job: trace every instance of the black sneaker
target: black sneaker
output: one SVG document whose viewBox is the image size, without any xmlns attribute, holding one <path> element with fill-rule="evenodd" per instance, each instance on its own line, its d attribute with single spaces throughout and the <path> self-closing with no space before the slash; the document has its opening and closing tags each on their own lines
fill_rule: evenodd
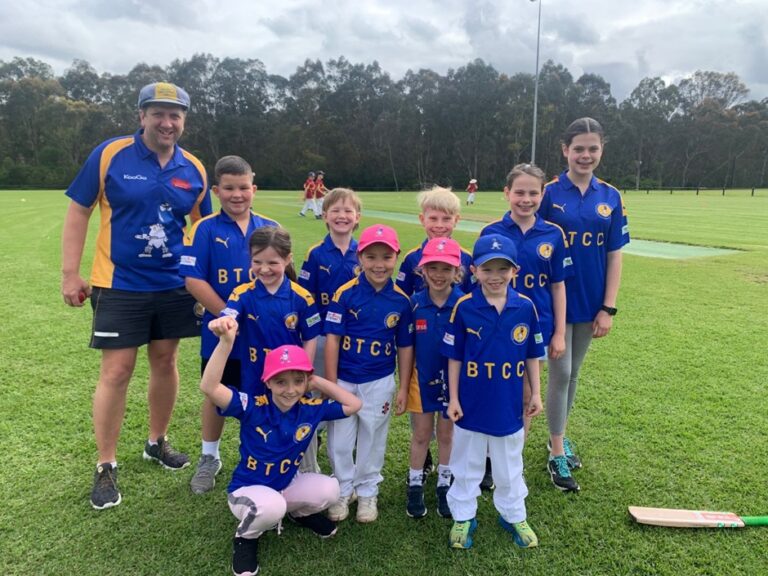
<svg viewBox="0 0 768 576">
<path fill-rule="evenodd" d="M 437 506 L 437 512 L 440 517 L 445 518 L 451 519 L 452 515 L 449 507 L 447 501 L 447 493 L 450 486 L 444 485 L 442 486 L 437 486 L 436 490 Z"/>
<path fill-rule="evenodd" d="M 421 485 L 412 485 L 408 487 L 407 494 L 407 506 L 406 511 L 408 516 L 412 518 L 423 518 L 427 513 L 427 509 L 424 500 L 424 487 Z"/>
<path fill-rule="evenodd" d="M 171 470 L 177 470 L 182 469 L 189 465 L 189 458 L 186 454 L 179 452 L 173 448 L 165 437 L 161 436 L 155 445 L 150 445 L 149 440 L 145 445 L 143 456 L 144 459 L 154 461 L 160 464 L 165 468 Z"/>
<path fill-rule="evenodd" d="M 121 501 L 121 495 L 118 489 L 117 482 L 117 468 L 108 463 L 98 465 L 94 476 L 94 480 L 90 500 L 92 507 L 97 510 L 101 510 L 119 505 Z"/>
<path fill-rule="evenodd" d="M 232 568 L 235 576 L 254 576 L 259 573 L 258 550 L 258 539 L 250 539 L 235 537 L 233 540 L 233 547 Z"/>
<path fill-rule="evenodd" d="M 564 452 L 567 459 L 569 468 L 572 470 L 582 468 L 582 463 L 578 455 L 575 454 L 575 445 L 569 438 L 565 437 L 563 441 Z M 547 443 L 547 450 L 551 453 L 552 449 L 551 444 L 551 438 Z"/>
<path fill-rule="evenodd" d="M 578 492 L 580 487 L 573 477 L 566 457 L 567 456 L 550 456 L 548 461 L 547 468 L 554 486 L 560 490 L 567 492 Z"/>
<path fill-rule="evenodd" d="M 492 469 L 491 462 L 490 458 L 486 458 L 486 462 L 485 473 L 481 482 L 480 485 L 481 490 L 487 491 L 494 490 L 495 486 L 492 475 Z"/>
<path fill-rule="evenodd" d="M 334 536 L 337 530 L 336 523 L 327 518 L 323 513 L 316 513 L 307 516 L 297 517 L 289 514 L 289 518 L 297 524 L 310 529 L 321 538 L 325 539 Z"/>
</svg>

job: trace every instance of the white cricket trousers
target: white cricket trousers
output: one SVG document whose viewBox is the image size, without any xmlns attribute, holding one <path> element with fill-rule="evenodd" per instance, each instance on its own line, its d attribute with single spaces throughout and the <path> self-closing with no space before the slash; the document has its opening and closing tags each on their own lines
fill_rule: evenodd
<svg viewBox="0 0 768 576">
<path fill-rule="evenodd" d="M 317 208 L 316 203 L 314 198 L 306 199 L 302 208 L 299 214 L 305 214 L 308 210 L 316 214 L 317 214 Z"/>
<path fill-rule="evenodd" d="M 235 536 L 250 539 L 258 538 L 264 532 L 278 525 L 287 512 L 297 517 L 307 516 L 324 510 L 337 501 L 339 496 L 339 485 L 335 478 L 319 474 L 297 474 L 289 486 L 280 492 L 266 486 L 259 485 L 243 486 L 228 495 L 228 503 L 231 511 L 239 521 Z"/>
<path fill-rule="evenodd" d="M 499 437 L 466 430 L 457 425 L 454 429 L 453 444 L 450 461 L 450 467 L 454 477 L 454 481 L 446 496 L 454 521 L 464 521 L 475 518 L 477 510 L 477 499 L 481 492 L 480 485 L 485 472 L 486 453 L 490 456 L 495 487 L 493 494 L 494 505 L 503 518 L 510 523 L 520 522 L 526 519 L 525 498 L 528 492 L 523 476 L 523 464 L 522 453 L 524 445 L 524 432 L 523 428 L 511 435 Z"/>
<path fill-rule="evenodd" d="M 350 496 L 354 490 L 361 497 L 370 497 L 378 495 L 378 486 L 383 479 L 381 472 L 384 462 L 390 416 L 393 408 L 393 399 L 395 388 L 394 374 L 358 385 L 338 379 L 338 385 L 354 394 L 362 400 L 362 408 L 358 413 L 343 419 L 327 422 L 328 436 L 328 454 L 334 475 L 339 481 L 341 496 Z"/>
</svg>

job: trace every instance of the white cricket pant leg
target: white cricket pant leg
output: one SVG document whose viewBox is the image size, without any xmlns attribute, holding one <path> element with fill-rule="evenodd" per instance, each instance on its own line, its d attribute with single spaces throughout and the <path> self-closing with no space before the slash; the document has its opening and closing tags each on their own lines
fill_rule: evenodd
<svg viewBox="0 0 768 576">
<path fill-rule="evenodd" d="M 477 497 L 481 494 L 480 485 L 485 472 L 485 461 L 488 448 L 488 436 L 483 434 L 466 430 L 457 425 L 454 428 L 453 442 L 450 460 L 450 467 L 454 477 L 454 481 L 447 494 L 447 501 L 454 521 L 466 521 L 475 518 L 477 509 Z"/>
<path fill-rule="evenodd" d="M 324 196 L 323 198 L 315 199 L 315 204 L 314 211 L 316 216 L 321 216 L 322 214 L 322 209 L 324 200 Z"/>
<path fill-rule="evenodd" d="M 305 199 L 304 205 L 299 213 L 304 214 L 309 210 L 313 212 L 315 211 L 315 208 L 314 199 Z"/>
<path fill-rule="evenodd" d="M 378 485 L 383 479 L 381 472 L 384 462 L 390 416 L 395 388 L 394 374 L 359 385 L 339 380 L 338 385 L 354 394 L 362 400 L 363 406 L 357 414 L 344 419 L 328 422 L 328 453 L 335 477 L 339 480 L 341 496 L 349 496 L 353 491 L 357 491 L 358 496 L 369 497 L 378 495 Z M 353 450 L 357 451 L 353 459 Z"/>
<path fill-rule="evenodd" d="M 488 444 L 492 466 L 494 483 L 496 487 L 493 494 L 494 505 L 503 518 L 510 523 L 520 522 L 526 519 L 525 497 L 529 493 L 523 477 L 523 463 L 524 431 L 522 427 L 518 432 L 507 436 L 498 437 L 488 436 Z"/>
</svg>

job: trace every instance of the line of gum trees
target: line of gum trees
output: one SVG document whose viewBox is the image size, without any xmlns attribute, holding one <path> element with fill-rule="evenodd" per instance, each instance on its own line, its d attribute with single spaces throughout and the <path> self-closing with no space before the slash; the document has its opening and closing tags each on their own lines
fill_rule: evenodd
<svg viewBox="0 0 768 576">
<path fill-rule="evenodd" d="M 530 74 L 505 75 L 479 59 L 441 75 L 427 68 L 408 72 L 396 82 L 377 64 L 352 64 L 343 57 L 323 63 L 309 59 L 288 78 L 269 74 L 260 60 L 224 58 L 203 54 L 162 67 L 137 64 L 127 75 L 98 74 L 88 62 L 77 60 L 58 78 L 46 62 L 28 58 L 0 61 L 0 186 L 66 187 L 91 149 L 101 140 L 137 129 L 136 96 L 141 85 L 160 80 L 175 82 L 189 91 L 193 105 L 183 143 L 211 168 L 219 156 L 238 153 L 253 164 L 260 187 L 298 188 L 308 170 L 324 169 L 330 185 L 347 185 L 360 189 L 417 189 L 436 183 L 464 188 L 469 178 L 476 177 L 485 189 L 499 189 L 510 166 L 530 158 L 534 77 Z M 617 104 L 605 79 L 588 73 L 575 80 L 566 68 L 549 60 L 540 71 L 537 163 L 551 176 L 563 168 L 558 138 L 571 119 L 589 115 L 602 122 L 609 136 L 600 176 L 620 187 L 765 187 L 768 158 L 768 100 L 747 100 L 748 90 L 736 74 L 702 71 L 669 86 L 660 78 L 644 78 L 625 101 Z"/>
</svg>

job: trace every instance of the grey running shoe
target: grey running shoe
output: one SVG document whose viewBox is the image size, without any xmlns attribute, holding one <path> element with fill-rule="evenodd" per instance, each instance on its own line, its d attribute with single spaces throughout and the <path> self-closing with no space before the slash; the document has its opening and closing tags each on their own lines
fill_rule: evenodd
<svg viewBox="0 0 768 576">
<path fill-rule="evenodd" d="M 160 464 L 165 468 L 171 470 L 177 470 L 182 469 L 189 465 L 189 458 L 186 454 L 179 452 L 173 448 L 165 437 L 160 436 L 156 445 L 150 445 L 149 440 L 145 445 L 143 456 L 144 459 L 154 461 Z"/>
<path fill-rule="evenodd" d="M 198 494 L 203 494 L 213 489 L 215 485 L 215 478 L 222 467 L 222 461 L 211 455 L 203 454 L 197 465 L 197 469 L 190 482 L 190 486 L 193 493 Z"/>
<path fill-rule="evenodd" d="M 121 501 L 121 495 L 118 489 L 117 482 L 117 468 L 108 463 L 98 464 L 94 477 L 94 481 L 90 499 L 92 507 L 97 510 L 101 510 L 119 505 Z"/>
</svg>

